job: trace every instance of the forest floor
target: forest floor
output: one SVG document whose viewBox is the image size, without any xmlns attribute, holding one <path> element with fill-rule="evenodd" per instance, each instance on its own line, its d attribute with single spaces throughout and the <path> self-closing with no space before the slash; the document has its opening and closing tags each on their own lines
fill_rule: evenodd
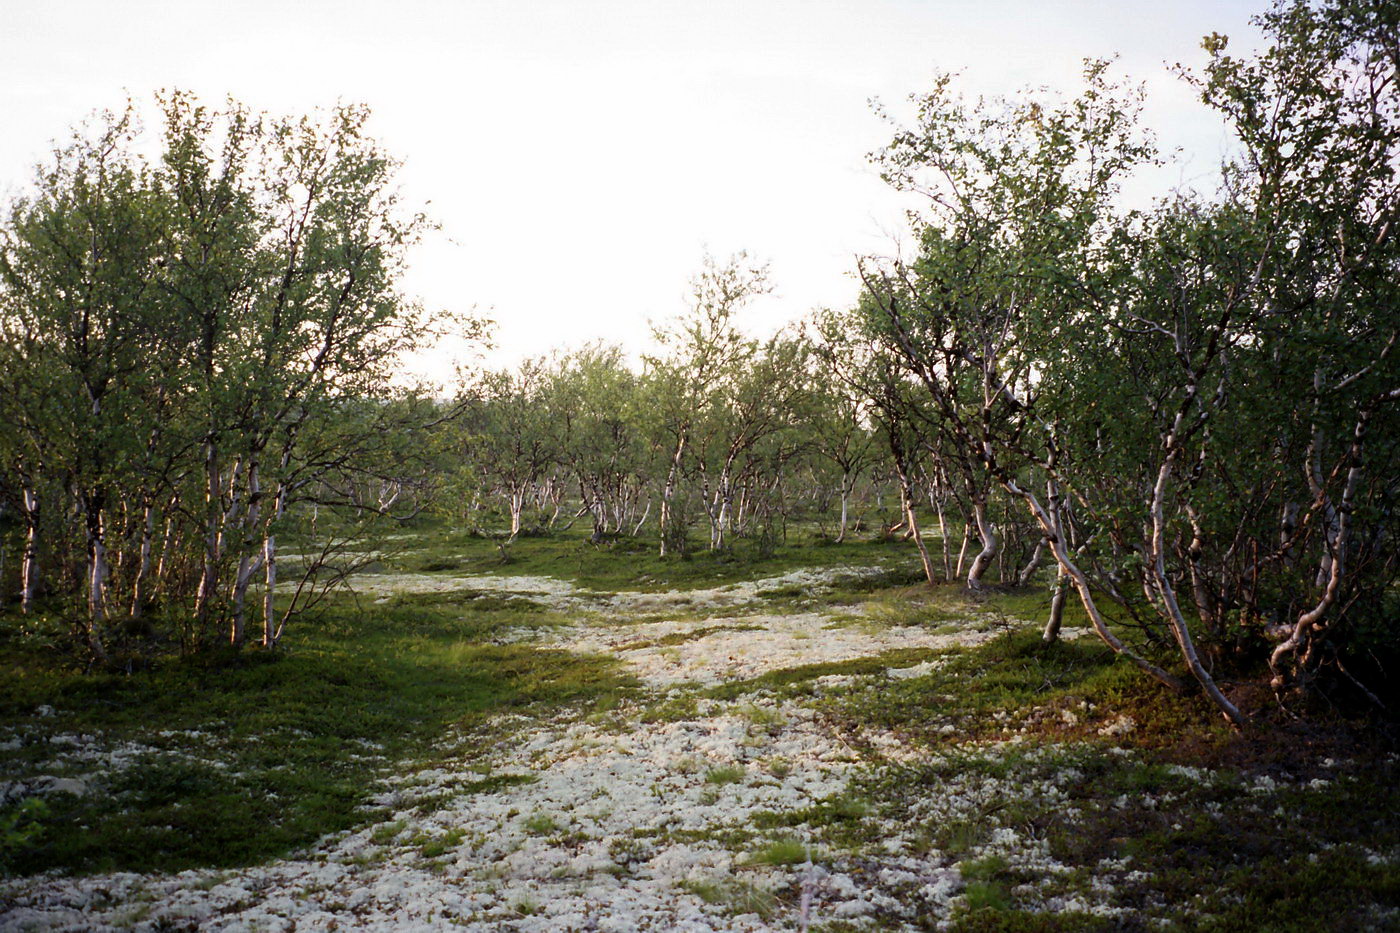
<svg viewBox="0 0 1400 933">
<path fill-rule="evenodd" d="M 0 747 L 0 929 L 475 930 L 1400 929 L 1400 759 L 1372 734 L 1339 725 L 1265 725 L 1242 737 L 1227 731 L 1197 699 L 1166 695 L 1071 624 L 1061 644 L 1041 646 L 1033 623 L 1043 596 L 999 593 L 975 602 L 956 589 L 915 586 L 905 553 L 881 547 L 832 549 L 803 567 L 800 554 L 746 564 L 690 562 L 672 573 L 636 556 L 537 550 L 489 573 L 479 553 L 411 539 L 356 579 L 356 600 L 342 600 L 272 657 L 177 665 L 104 679 L 54 667 L 34 673 L 44 647 L 6 641 Z"/>
</svg>

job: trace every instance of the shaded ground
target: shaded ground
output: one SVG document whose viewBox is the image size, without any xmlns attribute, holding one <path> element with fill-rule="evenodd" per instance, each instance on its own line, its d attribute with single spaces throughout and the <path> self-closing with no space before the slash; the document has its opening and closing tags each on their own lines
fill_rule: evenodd
<svg viewBox="0 0 1400 933">
<path fill-rule="evenodd" d="M 7 929 L 473 929 L 487 930 L 1048 929 L 1320 929 L 1400 927 L 1400 834 L 1395 803 L 1396 758 L 1371 746 L 1321 745 L 1296 757 L 1245 753 L 1196 701 L 1167 696 L 1083 638 L 1045 649 L 1013 618 L 1016 600 L 981 605 L 903 585 L 905 572 L 886 563 L 789 570 L 763 578 L 610 592 L 539 574 L 492 575 L 432 556 L 441 570 L 366 575 L 355 623 L 335 621 L 287 658 L 218 674 L 223 707 L 191 688 L 169 699 L 175 671 L 154 672 L 143 693 L 130 682 L 79 689 L 59 675 L 12 688 L 0 752 L 9 833 L 33 837 L 2 850 L 19 876 L 0 882 L 0 927 Z M 246 699 L 261 676 L 266 718 Z M 48 814 L 24 817 L 21 801 L 41 800 Z"/>
</svg>

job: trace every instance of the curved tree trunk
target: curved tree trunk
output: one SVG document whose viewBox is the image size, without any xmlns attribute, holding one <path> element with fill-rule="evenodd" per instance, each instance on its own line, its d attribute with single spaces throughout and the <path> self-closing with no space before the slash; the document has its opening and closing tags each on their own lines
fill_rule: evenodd
<svg viewBox="0 0 1400 933">
<path fill-rule="evenodd" d="M 1312 636 L 1323 629 L 1322 618 L 1335 601 L 1345 573 L 1350 519 L 1355 492 L 1362 474 L 1362 456 L 1370 409 L 1363 409 L 1359 415 L 1353 433 L 1353 439 L 1348 454 L 1351 461 L 1343 488 L 1335 535 L 1328 535 L 1326 540 L 1327 560 L 1325 564 L 1328 574 L 1323 591 L 1316 605 L 1300 615 L 1288 638 L 1276 646 L 1270 657 L 1271 685 L 1277 693 L 1289 682 L 1283 665 L 1290 654 L 1296 654 L 1311 641 Z"/>
<path fill-rule="evenodd" d="M 999 540 L 992 524 L 988 519 L 985 497 L 974 499 L 973 508 L 978 534 L 983 546 L 970 567 L 967 577 L 967 587 L 972 590 L 982 589 L 982 579 L 986 571 L 998 554 Z"/>
<path fill-rule="evenodd" d="M 1019 573 L 1017 577 L 1017 585 L 1023 587 L 1027 585 L 1042 562 L 1045 549 L 1045 539 L 1042 535 L 1038 540 L 1031 556 L 1027 564 Z"/>
<path fill-rule="evenodd" d="M 1211 675 L 1201 662 L 1186 621 L 1182 614 L 1172 586 L 1166 574 L 1165 559 L 1165 531 L 1164 500 L 1175 459 L 1174 450 L 1169 452 L 1159 470 L 1157 481 L 1154 485 L 1150 510 L 1152 521 L 1151 552 L 1149 566 L 1151 578 L 1165 610 L 1166 619 L 1188 668 L 1211 700 L 1228 720 L 1238 728 L 1245 723 L 1245 716 L 1221 691 Z"/>
<path fill-rule="evenodd" d="M 148 502 L 144 507 L 143 520 L 137 569 L 132 584 L 130 616 L 134 620 L 139 620 L 143 615 L 145 596 L 145 582 L 149 574 L 154 534 L 155 513 L 153 505 Z"/>
<path fill-rule="evenodd" d="M 849 500 L 853 482 L 849 471 L 844 471 L 840 486 L 840 520 L 838 532 L 835 543 L 839 544 L 844 542 L 848 529 L 849 507 Z"/>
</svg>

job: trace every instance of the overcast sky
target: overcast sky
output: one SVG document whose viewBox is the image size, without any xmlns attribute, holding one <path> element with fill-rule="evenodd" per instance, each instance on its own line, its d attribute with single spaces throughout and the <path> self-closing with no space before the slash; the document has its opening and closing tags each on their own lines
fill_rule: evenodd
<svg viewBox="0 0 1400 933">
<path fill-rule="evenodd" d="M 561 345 L 604 337 L 636 350 L 646 345 L 647 321 L 675 314 L 706 248 L 720 257 L 741 248 L 771 261 L 777 293 L 755 309 L 748 325 L 757 333 L 819 306 L 843 306 L 856 292 L 849 273 L 856 254 L 888 251 L 903 228 L 902 209 L 866 164 L 865 155 L 889 139 L 890 129 L 870 113 L 872 96 L 896 107 L 939 71 L 958 71 L 969 94 L 1012 93 L 1031 84 L 1074 90 L 1082 58 L 1119 55 L 1119 72 L 1149 84 L 1148 121 L 1165 145 L 1184 147 L 1186 160 L 1163 175 L 1161 185 L 1208 179 L 1226 144 L 1220 126 L 1168 70 L 1169 63 L 1201 64 L 1200 37 L 1214 30 L 1232 36 L 1232 51 L 1257 41 L 1247 21 L 1264 3 L 1232 0 L 695 0 L 401 0 L 395 3 L 307 0 L 0 0 L 0 192 L 14 192 L 54 141 L 94 108 L 119 106 L 128 92 L 147 101 L 156 88 L 186 87 L 215 102 L 230 93 L 257 109 L 291 113 L 344 100 L 370 104 L 373 134 L 404 161 L 403 186 L 444 227 L 441 236 L 417 252 L 407 289 L 432 306 L 485 309 L 499 321 L 495 360 L 503 363 Z M 416 365 L 439 377 L 449 370 L 446 350 Z"/>
</svg>

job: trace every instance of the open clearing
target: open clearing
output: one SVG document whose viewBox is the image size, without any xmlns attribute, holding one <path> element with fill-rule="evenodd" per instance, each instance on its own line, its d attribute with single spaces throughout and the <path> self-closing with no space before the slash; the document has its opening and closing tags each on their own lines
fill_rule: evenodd
<svg viewBox="0 0 1400 933">
<path fill-rule="evenodd" d="M 365 776 L 341 827 L 277 858 L 189 856 L 184 869 L 132 871 L 100 853 L 72 859 L 89 874 L 51 870 L 0 881 L 0 926 L 7 930 L 338 929 L 618 930 L 1312 928 L 1396 925 L 1400 851 L 1394 806 L 1395 756 L 1352 757 L 1320 747 L 1315 760 L 1281 762 L 1260 754 L 1231 763 L 1229 737 L 1188 701 L 1163 697 L 1074 635 L 1050 651 L 995 607 L 939 604 L 867 566 L 795 571 L 705 588 L 604 592 L 547 576 L 388 572 L 361 577 L 358 598 L 373 611 L 492 617 L 471 651 L 499 652 L 491 676 L 548 681 L 573 668 L 538 672 L 540 657 L 598 666 L 612 685 L 606 691 L 497 699 L 473 717 L 446 715 L 426 741 L 404 752 L 368 732 L 335 741 L 335 766 Z M 235 731 L 215 726 L 108 734 L 60 706 L 32 707 L 0 734 L 5 800 L 36 797 L 76 820 L 98 798 L 116 802 L 93 822 L 153 805 L 146 775 L 184 766 L 195 783 L 211 774 L 245 797 L 261 784 Z M 1153 716 L 1192 725 L 1197 762 L 1157 741 Z M 163 802 L 169 815 L 209 792 L 194 785 Z M 323 737 L 289 728 L 277 741 L 288 748 Z M 446 661 L 482 663 L 456 640 Z M 172 818 L 143 832 L 191 833 Z M 1121 706 L 1101 714 L 1097 699 L 1111 693 Z"/>
</svg>

